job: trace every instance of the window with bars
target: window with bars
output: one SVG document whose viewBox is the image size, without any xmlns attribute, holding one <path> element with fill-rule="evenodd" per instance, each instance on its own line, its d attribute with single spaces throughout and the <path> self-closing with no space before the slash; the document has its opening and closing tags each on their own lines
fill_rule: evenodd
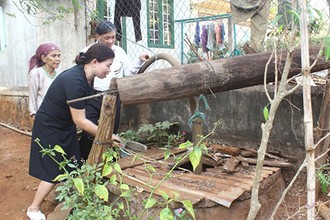
<svg viewBox="0 0 330 220">
<path fill-rule="evenodd" d="M 174 48 L 174 22 L 173 0 L 148 0 L 148 46 L 151 47 Z"/>
</svg>

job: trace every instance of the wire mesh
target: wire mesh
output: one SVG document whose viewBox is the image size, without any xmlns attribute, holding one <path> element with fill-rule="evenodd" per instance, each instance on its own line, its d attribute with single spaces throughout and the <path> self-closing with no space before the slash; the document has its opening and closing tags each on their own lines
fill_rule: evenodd
<svg viewBox="0 0 330 220">
<path fill-rule="evenodd" d="M 282 36 L 284 32 L 290 33 L 294 25 L 298 24 L 300 10 L 298 0 L 282 0 L 278 1 L 264 0 L 192 0 L 188 1 L 184 0 L 110 0 L 105 2 L 104 7 L 99 7 L 103 12 L 103 19 L 112 21 L 117 26 L 117 41 L 127 52 L 131 58 L 138 57 L 141 53 L 146 51 L 151 55 L 162 53 L 168 53 L 182 64 L 197 62 L 203 60 L 210 60 L 271 50 L 275 40 L 280 45 L 284 47 L 288 39 Z M 309 22 L 308 26 L 310 35 L 311 43 L 321 44 L 329 32 L 329 0 L 310 0 L 308 1 Z M 154 68 L 162 68 L 171 66 L 167 62 L 159 61 Z"/>
</svg>

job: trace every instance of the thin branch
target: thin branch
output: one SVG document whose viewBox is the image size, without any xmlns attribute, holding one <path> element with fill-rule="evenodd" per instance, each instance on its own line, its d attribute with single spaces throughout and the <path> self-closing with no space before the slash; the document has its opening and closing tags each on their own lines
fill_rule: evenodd
<svg viewBox="0 0 330 220">
<path fill-rule="evenodd" d="M 276 205 L 274 209 L 270 218 L 270 220 L 273 220 L 276 213 L 282 202 L 283 202 L 286 195 L 291 188 L 301 172 L 306 165 L 306 158 L 303 162 L 295 175 L 288 186 L 287 187 L 283 192 L 280 198 L 280 199 Z"/>
<path fill-rule="evenodd" d="M 267 72 L 270 63 L 274 55 L 274 51 L 273 50 L 265 66 L 264 75 L 264 89 L 267 97 L 270 103 L 272 102 L 272 99 L 269 94 L 267 87 L 267 74 L 268 70 Z"/>
</svg>

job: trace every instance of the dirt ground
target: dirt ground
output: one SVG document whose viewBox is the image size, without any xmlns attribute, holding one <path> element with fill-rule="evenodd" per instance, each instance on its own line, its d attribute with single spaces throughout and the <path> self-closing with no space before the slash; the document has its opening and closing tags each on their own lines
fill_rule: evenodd
<svg viewBox="0 0 330 220">
<path fill-rule="evenodd" d="M 2 157 L 0 159 L 1 175 L 0 180 L 0 220 L 29 220 L 25 213 L 33 198 L 39 181 L 28 174 L 28 168 L 30 144 L 31 138 L 28 136 L 19 133 L 4 127 L 0 126 L 0 149 L 2 153 Z M 306 201 L 305 178 L 299 178 L 293 188 L 286 197 L 285 201 L 279 210 L 276 219 L 306 219 L 306 212 L 304 208 L 304 205 Z M 47 215 L 53 211 L 56 205 L 49 201 L 45 201 L 42 206 L 42 211 Z M 330 199 L 323 196 L 322 200 Z M 323 219 L 322 217 L 318 216 L 317 219 Z"/>
</svg>

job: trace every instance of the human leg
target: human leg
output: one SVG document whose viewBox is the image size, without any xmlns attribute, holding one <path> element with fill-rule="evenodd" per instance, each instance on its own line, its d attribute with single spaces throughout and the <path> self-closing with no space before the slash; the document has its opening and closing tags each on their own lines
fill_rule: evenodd
<svg viewBox="0 0 330 220">
<path fill-rule="evenodd" d="M 45 219 L 43 214 L 40 212 L 40 208 L 43 201 L 53 188 L 55 185 L 54 183 L 50 183 L 45 181 L 41 181 L 39 184 L 38 188 L 32 203 L 28 209 L 27 214 L 30 218 L 31 219 L 36 220 Z"/>
</svg>

